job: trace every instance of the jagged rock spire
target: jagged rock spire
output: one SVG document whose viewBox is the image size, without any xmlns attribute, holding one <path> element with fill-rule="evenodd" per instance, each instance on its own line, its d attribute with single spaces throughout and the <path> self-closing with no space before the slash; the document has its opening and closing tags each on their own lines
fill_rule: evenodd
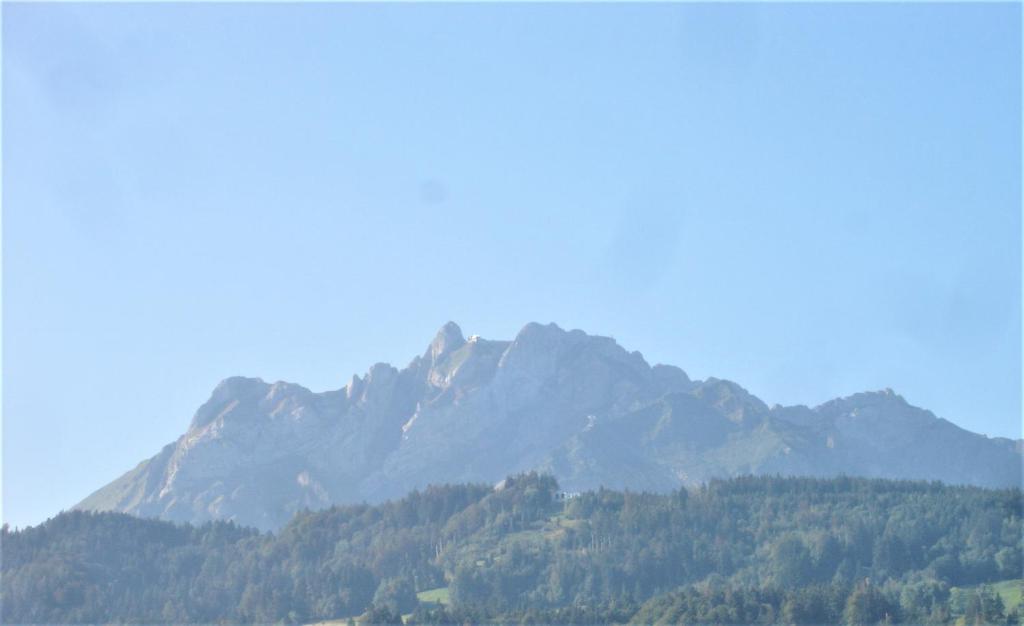
<svg viewBox="0 0 1024 626">
<path fill-rule="evenodd" d="M 455 322 L 450 321 L 441 327 L 430 345 L 429 354 L 432 362 L 436 362 L 447 354 L 463 346 L 466 342 L 460 328 Z"/>
</svg>

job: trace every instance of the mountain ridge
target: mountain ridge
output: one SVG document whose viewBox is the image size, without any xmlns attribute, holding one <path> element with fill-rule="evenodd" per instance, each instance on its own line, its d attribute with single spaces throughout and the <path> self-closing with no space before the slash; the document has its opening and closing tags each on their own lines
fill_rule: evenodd
<svg viewBox="0 0 1024 626">
<path fill-rule="evenodd" d="M 744 474 L 847 475 L 926 479 L 993 487 L 1020 486 L 1022 441 L 978 436 L 911 404 L 890 389 L 834 399 L 817 406 L 769 406 L 735 382 L 716 378 L 693 380 L 679 367 L 648 363 L 638 351 L 630 352 L 609 338 L 532 322 L 509 341 L 465 338 L 457 323 L 447 322 L 424 351 L 402 369 L 378 362 L 340 389 L 317 393 L 295 383 L 232 376 L 219 383 L 178 440 L 77 504 L 75 509 L 114 510 L 190 523 L 223 518 L 269 530 L 282 526 L 297 511 L 359 501 L 378 502 L 433 483 L 496 481 L 509 474 L 534 470 L 550 472 L 570 491 L 601 486 L 658 491 Z"/>
</svg>

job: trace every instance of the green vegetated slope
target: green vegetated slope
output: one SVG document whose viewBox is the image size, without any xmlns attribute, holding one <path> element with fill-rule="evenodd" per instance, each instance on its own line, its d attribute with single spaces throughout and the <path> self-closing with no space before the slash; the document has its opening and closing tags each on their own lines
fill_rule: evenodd
<svg viewBox="0 0 1024 626">
<path fill-rule="evenodd" d="M 1019 613 L 1002 590 L 1021 574 L 1021 492 L 914 482 L 843 478 L 829 479 L 736 478 L 664 495 L 599 490 L 561 501 L 553 478 L 532 474 L 511 478 L 500 491 L 485 485 L 436 486 L 387 504 L 338 507 L 298 515 L 277 534 L 263 533 L 222 522 L 193 527 L 111 513 L 67 512 L 37 527 L 3 533 L 2 620 L 6 623 L 45 622 L 321 622 L 359 617 L 367 623 L 473 623 L 488 622 L 543 623 L 936 623 L 1019 622 Z"/>
<path fill-rule="evenodd" d="M 1024 600 L 1024 579 L 1018 579 L 1014 580 L 1004 581 L 992 585 L 995 592 L 999 594 L 1008 609 L 1012 609 L 1018 607 Z"/>
<path fill-rule="evenodd" d="M 417 593 L 417 598 L 420 603 L 430 603 L 442 605 L 446 605 L 450 604 L 450 598 L 449 589 L 446 587 L 439 587 L 439 588 L 422 591 Z"/>
</svg>

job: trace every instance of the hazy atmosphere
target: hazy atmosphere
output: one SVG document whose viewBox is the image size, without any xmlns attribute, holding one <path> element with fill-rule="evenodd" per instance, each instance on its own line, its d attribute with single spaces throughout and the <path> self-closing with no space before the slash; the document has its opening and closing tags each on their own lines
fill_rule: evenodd
<svg viewBox="0 0 1024 626">
<path fill-rule="evenodd" d="M 695 377 L 729 377 L 770 404 L 816 404 L 858 391 L 893 388 L 909 401 L 974 432 L 1021 437 L 1021 10 L 1019 5 L 477 5 L 5 4 L 3 8 L 3 519 L 14 527 L 35 524 L 82 499 L 179 436 L 218 382 L 234 374 L 295 382 L 317 391 L 338 389 L 379 360 L 404 367 L 449 319 L 486 338 L 511 339 L 527 322 L 550 322 L 614 338 L 652 363 L 671 362 Z"/>
</svg>

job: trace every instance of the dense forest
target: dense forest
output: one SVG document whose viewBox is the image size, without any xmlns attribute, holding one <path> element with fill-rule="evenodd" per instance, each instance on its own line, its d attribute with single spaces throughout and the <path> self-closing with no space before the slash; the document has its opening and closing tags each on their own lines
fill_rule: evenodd
<svg viewBox="0 0 1024 626">
<path fill-rule="evenodd" d="M 65 512 L 41 525 L 2 533 L 2 622 L 7 623 L 129 622 L 136 623 L 302 623 L 360 617 L 366 622 L 457 623 L 849 623 L 1021 623 L 1021 609 L 1010 606 L 988 584 L 1022 578 L 1022 492 L 905 481 L 752 477 L 712 482 L 700 488 L 659 495 L 601 490 L 566 498 L 552 477 L 532 474 L 508 478 L 500 489 L 484 485 L 437 486 L 379 506 L 347 506 L 300 514 L 275 535 L 221 522 L 194 527 L 109 513 Z M 423 601 L 423 591 L 444 589 L 445 603 Z"/>
</svg>

